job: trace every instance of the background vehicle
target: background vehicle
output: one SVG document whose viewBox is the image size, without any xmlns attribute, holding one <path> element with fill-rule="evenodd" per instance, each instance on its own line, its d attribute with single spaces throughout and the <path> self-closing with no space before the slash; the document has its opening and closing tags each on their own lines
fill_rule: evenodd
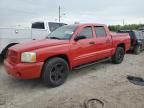
<svg viewBox="0 0 144 108">
<path fill-rule="evenodd" d="M 49 33 L 53 31 L 62 26 L 67 25 L 63 23 L 49 22 L 35 22 L 33 23 L 32 24 L 31 29 L 27 29 L 13 28 L 0 28 L 0 58 L 1 60 L 6 57 L 6 55 L 8 48 L 14 45 L 19 43 L 28 41 L 38 39 L 44 39 L 48 34 Z"/>
<path fill-rule="evenodd" d="M 98 24 L 79 24 L 75 25 L 70 25 L 61 27 L 54 31 L 55 32 L 50 33 L 47 39 L 41 40 L 36 40 L 32 42 L 20 44 L 13 46 L 9 49 L 7 58 L 4 63 L 8 74 L 10 74 L 16 77 L 23 79 L 29 79 L 38 78 L 42 77 L 45 83 L 49 86 L 58 86 L 64 83 L 70 70 L 74 68 L 79 68 L 85 66 L 90 63 L 92 63 L 96 61 L 105 59 L 110 58 L 112 58 L 112 62 L 116 64 L 120 64 L 123 61 L 125 53 L 130 47 L 130 36 L 127 34 L 112 34 L 109 30 L 106 25 Z"/>
<path fill-rule="evenodd" d="M 144 47 L 144 32 L 137 30 L 120 30 L 119 33 L 129 33 L 131 41 L 131 46 L 130 50 L 132 50 L 135 54 L 139 54 L 142 49 L 143 51 Z"/>
<path fill-rule="evenodd" d="M 138 29 L 141 31 L 144 32 L 144 27 L 142 27 Z"/>
</svg>

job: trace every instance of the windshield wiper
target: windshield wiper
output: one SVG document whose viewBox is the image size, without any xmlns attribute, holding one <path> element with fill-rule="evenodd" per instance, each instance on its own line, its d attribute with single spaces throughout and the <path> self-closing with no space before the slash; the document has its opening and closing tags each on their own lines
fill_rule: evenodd
<svg viewBox="0 0 144 108">
<path fill-rule="evenodd" d="M 46 38 L 52 39 L 56 39 L 61 40 L 61 38 L 57 37 L 48 37 Z"/>
</svg>

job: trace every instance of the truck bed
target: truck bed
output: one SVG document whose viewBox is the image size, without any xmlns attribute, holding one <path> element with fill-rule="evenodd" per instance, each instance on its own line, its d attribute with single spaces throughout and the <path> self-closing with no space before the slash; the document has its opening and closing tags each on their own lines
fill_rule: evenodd
<svg viewBox="0 0 144 108">
<path fill-rule="evenodd" d="M 130 38 L 129 34 L 125 33 L 112 33 L 114 34 L 110 34 L 112 35 L 113 43 L 113 47 L 116 47 L 117 43 L 125 43 L 125 51 L 128 51 L 130 47 Z"/>
</svg>

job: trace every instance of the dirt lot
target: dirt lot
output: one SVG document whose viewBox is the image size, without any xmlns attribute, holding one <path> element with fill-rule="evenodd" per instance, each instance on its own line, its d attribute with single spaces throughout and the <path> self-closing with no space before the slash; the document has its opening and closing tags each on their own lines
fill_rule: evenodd
<svg viewBox="0 0 144 108">
<path fill-rule="evenodd" d="M 115 65 L 110 62 L 106 62 L 98 64 L 85 68 L 78 70 L 72 71 L 68 78 L 67 82 L 63 85 L 59 87 L 55 88 L 49 88 L 44 86 L 40 80 L 29 80 L 27 81 L 19 80 L 8 75 L 6 73 L 2 64 L 0 66 L 0 108 L 84 108 L 83 104 L 85 99 L 97 98 L 104 102 L 104 108 L 144 108 L 144 86 L 141 86 L 135 85 L 129 82 L 126 78 L 127 74 L 128 75 L 140 76 L 144 78 L 144 53 L 140 53 L 142 54 L 138 55 L 127 54 L 123 63 L 119 65 Z M 96 108 L 98 107 L 93 107 Z"/>
</svg>

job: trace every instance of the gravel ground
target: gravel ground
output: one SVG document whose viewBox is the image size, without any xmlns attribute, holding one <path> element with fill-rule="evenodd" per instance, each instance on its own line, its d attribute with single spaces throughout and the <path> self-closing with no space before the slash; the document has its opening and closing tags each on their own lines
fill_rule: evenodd
<svg viewBox="0 0 144 108">
<path fill-rule="evenodd" d="M 139 55 L 127 54 L 123 63 L 119 65 L 112 64 L 111 62 L 106 62 L 87 67 L 79 70 L 75 70 L 71 72 L 66 83 L 59 87 L 53 88 L 49 88 L 44 86 L 42 82 L 39 80 L 20 80 L 7 75 L 2 64 L 0 66 L 0 108 L 85 108 L 83 104 L 85 100 L 89 99 L 94 98 L 100 99 L 104 104 L 104 108 L 144 108 L 144 86 L 141 86 L 135 85 L 131 83 L 126 79 L 127 75 L 131 75 L 143 77 L 144 79 L 144 52 Z M 98 104 L 98 102 L 92 103 L 93 107 L 90 108 L 101 108 L 101 106 L 97 107 L 93 105 Z"/>
</svg>

